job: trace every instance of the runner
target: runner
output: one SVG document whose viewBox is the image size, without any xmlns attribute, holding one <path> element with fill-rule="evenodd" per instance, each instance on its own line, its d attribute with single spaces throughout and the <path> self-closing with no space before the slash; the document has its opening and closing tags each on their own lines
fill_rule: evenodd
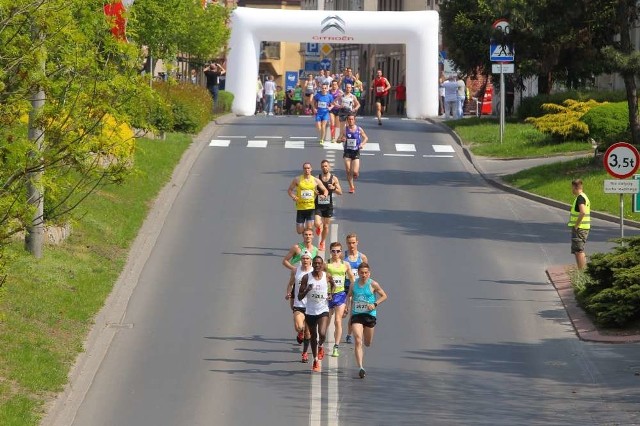
<svg viewBox="0 0 640 426">
<path fill-rule="evenodd" d="M 310 115 L 311 113 L 313 97 L 317 90 L 316 83 L 313 77 L 313 74 L 309 74 L 306 81 L 304 83 L 304 111 L 306 115 Z"/>
<path fill-rule="evenodd" d="M 325 265 L 325 269 L 332 276 L 335 286 L 334 292 L 329 303 L 330 313 L 330 319 L 334 314 L 334 344 L 331 357 L 339 357 L 339 347 L 342 337 L 342 324 L 345 311 L 347 306 L 346 301 L 345 278 L 347 278 L 352 282 L 355 280 L 349 264 L 342 259 L 342 245 L 338 242 L 334 242 L 330 244 L 330 250 L 331 256 L 329 261 Z"/>
<path fill-rule="evenodd" d="M 344 146 L 343 158 L 349 186 L 349 193 L 355 193 L 355 187 L 354 180 L 358 178 L 360 167 L 360 152 L 365 146 L 368 140 L 368 137 L 362 128 L 355 124 L 355 115 L 349 115 L 346 120 L 347 122 L 344 135 L 342 139 Z"/>
<path fill-rule="evenodd" d="M 300 261 L 302 254 L 305 250 L 310 252 L 312 257 L 316 257 L 318 250 L 313 244 L 313 231 L 310 229 L 306 229 L 303 233 L 303 242 L 293 245 L 285 256 L 282 262 L 283 266 L 284 266 L 291 271 L 295 271 L 297 263 Z"/>
<path fill-rule="evenodd" d="M 338 121 L 338 117 L 340 113 L 342 104 L 342 97 L 344 94 L 340 89 L 338 80 L 333 80 L 331 84 L 331 88 L 328 92 L 334 97 L 334 104 L 332 108 L 330 108 L 330 123 L 331 139 L 333 143 L 337 143 L 337 139 L 335 135 L 336 131 L 336 126 L 339 126 Z"/>
<path fill-rule="evenodd" d="M 328 192 L 328 196 L 324 198 L 316 197 L 315 223 L 316 229 L 316 234 L 320 236 L 320 240 L 318 248 L 323 253 L 325 249 L 325 242 L 328 235 L 330 225 L 333 215 L 333 194 L 342 195 L 342 190 L 338 178 L 330 172 L 330 165 L 328 160 L 324 159 L 321 163 L 321 168 L 322 172 L 318 177 Z"/>
<path fill-rule="evenodd" d="M 350 266 L 354 279 L 358 279 L 358 266 L 363 263 L 368 263 L 368 259 L 366 255 L 358 251 L 358 238 L 355 233 L 351 233 L 346 236 L 347 252 L 344 259 Z M 351 322 L 349 322 L 348 331 L 346 338 L 346 343 L 352 343 L 351 333 L 352 334 Z M 345 281 L 345 291 L 348 293 L 352 282 L 348 277 Z"/>
<path fill-rule="evenodd" d="M 374 329 L 377 319 L 377 307 L 388 298 L 380 284 L 370 278 L 370 269 L 368 263 L 364 262 L 358 266 L 358 276 L 349 290 L 349 305 L 351 308 L 351 317 L 350 324 L 353 329 L 353 333 L 355 338 L 355 350 L 354 350 L 356 362 L 359 368 L 359 378 L 364 378 L 366 374 L 363 363 L 364 351 L 362 344 L 368 347 L 371 345 L 374 334 Z"/>
<path fill-rule="evenodd" d="M 376 115 L 378 120 L 378 125 L 382 125 L 381 117 L 383 112 L 386 112 L 387 98 L 391 85 L 387 79 L 383 75 L 382 70 L 377 70 L 377 76 L 374 81 L 373 86 L 370 90 L 375 90 Z"/>
<path fill-rule="evenodd" d="M 328 84 L 322 84 L 320 92 L 315 94 L 313 100 L 313 111 L 315 114 L 316 127 L 319 133 L 319 140 L 320 144 L 324 144 L 327 123 L 330 119 L 330 115 L 329 111 L 333 106 L 334 99 L 332 95 L 328 93 Z"/>
<path fill-rule="evenodd" d="M 328 303 L 335 288 L 335 285 L 331 276 L 324 271 L 323 259 L 319 256 L 313 257 L 313 272 L 302 277 L 299 291 L 297 298 L 301 301 L 306 297 L 307 301 L 306 305 L 305 318 L 306 327 L 310 330 L 311 347 L 314 359 L 312 370 L 319 373 L 321 369 L 320 361 L 324 358 L 324 349 L 323 345 L 326 338 L 326 332 L 329 322 L 329 308 Z"/>
<path fill-rule="evenodd" d="M 301 264 L 292 270 L 290 276 L 285 296 L 285 300 L 289 300 L 293 315 L 294 328 L 297 333 L 296 339 L 299 344 L 303 343 L 303 349 L 301 358 L 301 362 L 308 363 L 308 350 L 310 339 L 310 332 L 305 326 L 306 298 L 298 299 L 300 284 L 304 276 L 312 271 L 311 260 L 311 253 L 305 250 L 301 255 Z"/>
<path fill-rule="evenodd" d="M 361 105 L 355 94 L 352 93 L 352 84 L 346 84 L 345 88 L 345 92 L 341 98 L 341 107 L 339 111 L 339 124 L 340 128 L 339 133 L 341 139 L 344 135 L 344 131 L 346 126 L 346 121 L 349 115 L 356 116 L 359 109 Z"/>
<path fill-rule="evenodd" d="M 296 232 L 301 235 L 305 228 L 312 228 L 313 224 L 315 209 L 315 200 L 318 190 L 322 191 L 321 199 L 324 199 L 329 193 L 320 180 L 312 175 L 312 165 L 308 162 L 303 163 L 303 174 L 293 179 L 288 189 L 288 195 L 296 202 Z"/>
</svg>

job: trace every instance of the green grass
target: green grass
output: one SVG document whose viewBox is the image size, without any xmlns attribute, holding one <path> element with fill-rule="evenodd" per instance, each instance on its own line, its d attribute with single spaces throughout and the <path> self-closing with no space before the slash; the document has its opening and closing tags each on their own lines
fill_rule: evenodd
<svg viewBox="0 0 640 426">
<path fill-rule="evenodd" d="M 580 152 L 587 152 L 593 149 L 588 142 L 580 141 L 568 141 L 560 143 L 554 140 L 549 136 L 540 132 L 531 125 L 526 123 L 511 121 L 506 122 L 503 137 L 504 142 L 500 143 L 499 123 L 497 119 L 485 118 L 469 118 L 465 119 L 445 122 L 446 125 L 453 129 L 470 148 L 474 155 L 498 158 L 518 158 L 541 157 Z"/>
<path fill-rule="evenodd" d="M 44 258 L 36 260 L 23 250 L 21 241 L 7 246 L 7 279 L 0 292 L 0 425 L 36 425 L 42 414 L 44 402 L 62 389 L 67 380 L 68 370 L 81 350 L 83 340 L 91 325 L 93 317 L 102 306 L 125 263 L 128 250 L 158 192 L 169 179 L 176 164 L 191 142 L 191 137 L 184 135 L 169 135 L 166 141 L 141 139 L 137 144 L 134 175 L 125 185 L 102 188 L 87 199 L 74 213 L 73 233 L 61 247 L 46 246 Z"/>
<path fill-rule="evenodd" d="M 523 190 L 570 204 L 574 198 L 571 192 L 570 182 L 574 179 L 579 178 L 583 180 L 584 190 L 591 202 L 592 210 L 609 213 L 619 217 L 619 194 L 604 194 L 604 180 L 612 179 L 605 170 L 600 158 L 594 161 L 593 156 L 573 160 L 531 168 L 503 178 L 508 183 Z M 640 221 L 640 213 L 631 213 L 631 195 L 627 194 L 624 198 L 625 209 L 624 218 L 633 220 Z"/>
</svg>

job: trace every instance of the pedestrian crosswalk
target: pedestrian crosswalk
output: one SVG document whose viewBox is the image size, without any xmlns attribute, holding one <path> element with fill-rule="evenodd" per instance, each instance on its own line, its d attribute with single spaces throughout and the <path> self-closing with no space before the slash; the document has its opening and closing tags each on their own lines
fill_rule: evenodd
<svg viewBox="0 0 640 426">
<path fill-rule="evenodd" d="M 308 148 L 321 148 L 330 151 L 342 151 L 344 146 L 340 143 L 334 143 L 327 141 L 324 144 L 320 145 L 315 137 L 300 136 L 298 137 L 294 136 L 285 138 L 280 136 L 257 136 L 253 138 L 232 136 L 222 136 L 218 139 L 212 139 L 209 144 L 210 147 L 228 147 L 232 146 L 237 147 L 256 148 L 260 149 L 284 147 L 286 149 L 293 149 L 302 150 Z M 455 157 L 455 150 L 453 146 L 436 144 L 390 143 L 383 144 L 375 142 L 368 142 L 362 150 L 361 155 L 374 155 L 379 153 L 385 156 L 408 157 L 414 157 L 421 153 L 422 157 L 451 158 Z"/>
</svg>

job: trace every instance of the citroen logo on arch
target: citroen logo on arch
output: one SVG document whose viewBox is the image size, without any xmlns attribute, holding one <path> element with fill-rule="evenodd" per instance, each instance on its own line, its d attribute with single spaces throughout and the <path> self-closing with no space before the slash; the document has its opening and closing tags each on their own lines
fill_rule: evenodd
<svg viewBox="0 0 640 426">
<path fill-rule="evenodd" d="M 334 28 L 344 34 L 345 33 L 344 24 L 345 26 L 345 21 L 337 15 L 329 16 L 322 20 L 321 24 L 322 26 L 321 33 L 327 31 L 332 28 Z"/>
</svg>

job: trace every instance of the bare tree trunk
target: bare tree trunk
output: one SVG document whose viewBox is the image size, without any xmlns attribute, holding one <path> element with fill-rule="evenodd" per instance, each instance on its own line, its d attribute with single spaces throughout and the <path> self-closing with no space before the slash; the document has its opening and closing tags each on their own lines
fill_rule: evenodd
<svg viewBox="0 0 640 426">
<path fill-rule="evenodd" d="M 27 202 L 35 207 L 32 222 L 27 228 L 25 240 L 25 249 L 37 258 L 41 258 L 43 253 L 44 237 L 44 219 L 43 215 L 44 205 L 44 196 L 41 183 L 44 170 L 42 166 L 41 154 L 43 147 L 45 133 L 43 128 L 37 125 L 37 120 L 45 104 L 45 93 L 42 87 L 39 87 L 34 90 L 31 101 L 32 109 L 29 115 L 29 131 L 28 136 L 33 145 L 33 149 L 30 154 L 32 164 L 37 165 L 34 169 L 34 171 L 29 173 L 27 184 Z M 43 74 L 45 71 L 46 58 L 45 60 L 43 41 L 44 36 L 38 27 L 34 25 L 33 34 L 33 38 L 41 45 L 42 52 L 39 66 Z"/>
</svg>

